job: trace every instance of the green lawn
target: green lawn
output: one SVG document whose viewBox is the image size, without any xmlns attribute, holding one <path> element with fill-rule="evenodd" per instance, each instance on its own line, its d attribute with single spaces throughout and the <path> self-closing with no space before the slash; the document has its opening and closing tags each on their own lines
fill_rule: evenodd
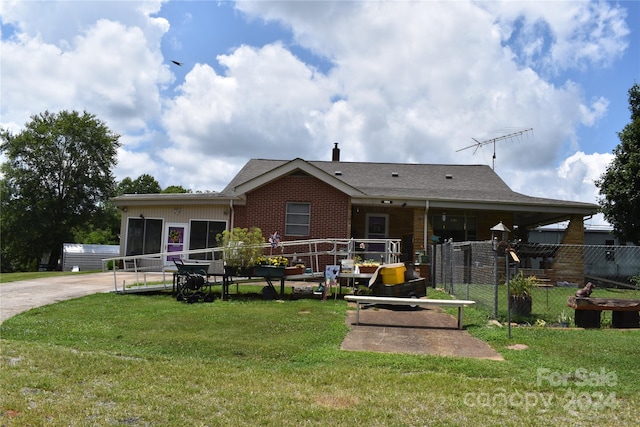
<svg viewBox="0 0 640 427">
<path fill-rule="evenodd" d="M 340 351 L 340 345 L 346 333 L 346 302 L 330 300 L 266 301 L 236 295 L 232 301 L 192 305 L 178 302 L 166 295 L 132 295 L 98 294 L 35 309 L 5 321 L 0 327 L 2 349 L 0 369 L 0 425 L 22 426 L 43 425 L 223 426 L 374 425 L 408 426 L 419 425 L 632 425 L 640 419 L 638 379 L 640 375 L 640 332 L 609 329 L 583 330 L 514 327 L 512 340 L 507 339 L 506 329 L 486 327 L 487 315 L 483 310 L 465 309 L 465 326 L 473 334 L 484 339 L 503 355 L 506 361 Z M 506 347 L 516 343 L 530 346 L 525 350 L 511 350 Z M 430 290 L 430 297 L 447 297 Z"/>
<path fill-rule="evenodd" d="M 573 317 L 573 310 L 567 307 L 567 297 L 575 295 L 577 289 L 573 287 L 562 287 L 556 286 L 549 288 L 536 287 L 532 291 L 532 315 L 526 318 L 518 319 L 511 319 L 523 323 L 527 322 L 533 325 L 539 319 L 549 324 L 558 323 L 558 317 L 562 311 Z M 479 307 L 485 310 L 487 314 L 493 316 L 494 310 L 494 285 L 474 285 L 456 284 L 454 287 L 457 297 L 476 301 Z M 640 299 L 640 291 L 625 289 L 603 288 L 595 288 L 591 296 L 598 298 Z M 507 318 L 507 295 L 506 286 L 503 284 L 498 286 L 498 318 L 504 322 Z M 603 311 L 601 317 L 602 324 L 608 326 L 611 322 L 611 311 Z"/>
</svg>

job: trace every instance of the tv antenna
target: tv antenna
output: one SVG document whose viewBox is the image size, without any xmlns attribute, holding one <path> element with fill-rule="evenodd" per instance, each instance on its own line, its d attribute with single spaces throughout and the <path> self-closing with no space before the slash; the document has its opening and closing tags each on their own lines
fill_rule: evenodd
<svg viewBox="0 0 640 427">
<path fill-rule="evenodd" d="M 522 130 L 490 139 L 480 140 L 472 137 L 472 140 L 476 142 L 474 144 L 455 151 L 458 152 L 471 148 L 474 148 L 473 154 L 475 154 L 480 147 L 493 143 L 493 158 L 492 169 L 496 170 L 495 169 L 496 149 L 496 142 L 508 139 L 520 139 L 524 135 L 528 135 L 529 132 L 533 132 L 533 128 L 528 128 Z"/>
</svg>

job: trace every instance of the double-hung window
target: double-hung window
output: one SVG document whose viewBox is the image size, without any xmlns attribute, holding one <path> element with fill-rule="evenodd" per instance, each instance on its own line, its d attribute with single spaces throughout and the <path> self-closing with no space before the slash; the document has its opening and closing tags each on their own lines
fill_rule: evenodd
<svg viewBox="0 0 640 427">
<path fill-rule="evenodd" d="M 310 236 L 310 203 L 292 202 L 288 202 L 286 206 L 285 235 L 294 236 Z"/>
</svg>

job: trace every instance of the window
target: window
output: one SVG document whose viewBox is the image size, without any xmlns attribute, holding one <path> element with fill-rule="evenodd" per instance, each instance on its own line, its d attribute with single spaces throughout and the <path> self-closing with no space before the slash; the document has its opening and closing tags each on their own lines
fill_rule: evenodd
<svg viewBox="0 0 640 427">
<path fill-rule="evenodd" d="M 455 241 L 468 241 L 477 239 L 477 218 L 472 216 L 459 215 L 455 215 L 443 213 L 430 216 L 433 229 L 433 233 L 441 238 L 441 242 L 450 238 L 451 238 Z"/>
<path fill-rule="evenodd" d="M 226 228 L 226 221 L 215 221 L 193 220 L 191 223 L 190 229 L 189 250 L 212 248 L 217 247 L 217 235 L 223 232 Z M 211 253 L 190 254 L 190 259 L 211 260 L 212 258 Z"/>
<path fill-rule="evenodd" d="M 310 236 L 310 203 L 299 203 L 289 202 L 286 206 L 285 235 L 296 236 Z"/>
<path fill-rule="evenodd" d="M 126 252 L 126 256 L 135 255 L 153 254 L 161 252 L 161 245 L 163 221 L 159 219 L 133 218 L 128 218 L 128 226 Z"/>
</svg>

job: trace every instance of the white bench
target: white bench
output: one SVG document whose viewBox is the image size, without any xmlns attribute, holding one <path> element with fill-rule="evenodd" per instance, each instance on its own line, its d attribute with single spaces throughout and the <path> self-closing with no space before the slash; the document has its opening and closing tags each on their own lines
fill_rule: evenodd
<svg viewBox="0 0 640 427">
<path fill-rule="evenodd" d="M 462 330 L 462 308 L 466 306 L 474 305 L 476 301 L 466 300 L 450 300 L 414 298 L 384 297 L 353 295 L 347 295 L 343 298 L 347 301 L 356 303 L 356 324 L 359 324 L 359 313 L 361 304 L 375 304 L 398 305 L 423 306 L 431 306 L 454 307 L 458 307 L 458 328 Z"/>
</svg>

